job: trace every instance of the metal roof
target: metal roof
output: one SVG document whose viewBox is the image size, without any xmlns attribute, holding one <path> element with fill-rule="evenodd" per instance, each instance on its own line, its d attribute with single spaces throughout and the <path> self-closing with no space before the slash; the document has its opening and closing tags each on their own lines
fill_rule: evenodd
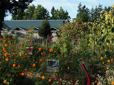
<svg viewBox="0 0 114 85">
<path fill-rule="evenodd" d="M 44 20 L 7 20 L 3 22 L 3 26 L 4 30 L 6 28 L 8 28 L 8 32 L 9 31 L 18 27 L 19 27 L 25 30 L 30 30 L 30 29 L 32 26 L 38 28 L 40 28 L 38 27 L 42 25 L 42 21 Z M 62 23 L 66 23 L 65 20 L 48 20 L 50 24 L 51 29 L 53 27 L 59 29 L 60 26 L 64 24 Z M 30 24 L 31 27 L 29 27 Z M 59 25 L 59 23 L 60 23 L 60 24 Z"/>
</svg>

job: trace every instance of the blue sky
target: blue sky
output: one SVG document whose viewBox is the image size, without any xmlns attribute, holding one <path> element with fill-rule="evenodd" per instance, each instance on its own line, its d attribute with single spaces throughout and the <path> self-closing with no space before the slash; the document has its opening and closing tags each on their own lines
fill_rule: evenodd
<svg viewBox="0 0 114 85">
<path fill-rule="evenodd" d="M 62 8 L 66 11 L 67 9 L 67 13 L 68 12 L 70 17 L 72 18 L 70 19 L 75 18 L 76 18 L 76 16 L 78 8 L 79 3 L 81 2 L 82 6 L 86 5 L 86 6 L 90 11 L 92 7 L 92 5 L 94 9 L 97 4 L 98 7 L 99 4 L 102 5 L 102 8 L 106 7 L 104 6 L 108 7 L 112 5 L 113 5 L 114 1 L 114 0 L 34 0 L 30 5 L 34 4 L 35 6 L 40 5 L 41 5 L 45 8 L 46 8 L 50 13 L 53 5 L 55 9 L 60 9 L 60 6 L 62 6 Z M 8 13 L 8 16 L 3 19 L 5 20 L 11 20 L 11 15 L 8 11 L 7 15 Z"/>
</svg>

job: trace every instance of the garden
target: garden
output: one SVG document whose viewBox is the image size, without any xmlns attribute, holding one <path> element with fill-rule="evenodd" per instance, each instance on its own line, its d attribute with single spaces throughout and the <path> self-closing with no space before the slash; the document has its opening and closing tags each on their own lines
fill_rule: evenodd
<svg viewBox="0 0 114 85">
<path fill-rule="evenodd" d="M 45 43 L 45 38 L 42 43 L 37 43 L 37 44 L 31 41 L 31 39 L 33 35 L 33 28 L 29 31 L 30 35 L 26 34 L 26 36 L 23 40 L 19 40 L 17 36 L 13 36 L 4 34 L 4 38 L 0 38 L 0 85 L 114 85 L 114 60 L 113 62 L 114 56 L 114 16 L 112 16 L 113 11 L 106 12 L 108 11 L 102 11 L 101 10 L 101 14 L 105 13 L 104 14 L 101 18 L 101 22 L 96 22 L 97 20 L 93 22 L 81 22 L 81 20 L 76 20 L 79 22 L 67 23 L 65 24 L 59 28 L 59 32 L 57 33 L 59 37 L 56 42 L 57 43 L 49 42 Z M 114 5 L 110 6 L 114 9 Z"/>
</svg>

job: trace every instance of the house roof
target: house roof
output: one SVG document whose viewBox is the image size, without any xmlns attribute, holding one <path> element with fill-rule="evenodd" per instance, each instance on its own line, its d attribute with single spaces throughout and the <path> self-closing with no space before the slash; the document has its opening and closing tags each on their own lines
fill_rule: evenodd
<svg viewBox="0 0 114 85">
<path fill-rule="evenodd" d="M 44 20 L 8 20 L 3 22 L 3 26 L 4 30 L 6 28 L 8 28 L 8 31 L 12 30 L 18 27 L 23 29 L 26 30 L 31 30 L 29 29 L 33 26 L 37 28 L 40 28 L 38 27 L 42 25 L 42 21 Z M 59 29 L 59 27 L 65 23 L 65 20 L 48 20 L 50 24 L 50 27 L 53 28 Z M 30 24 L 31 27 L 29 27 Z"/>
</svg>

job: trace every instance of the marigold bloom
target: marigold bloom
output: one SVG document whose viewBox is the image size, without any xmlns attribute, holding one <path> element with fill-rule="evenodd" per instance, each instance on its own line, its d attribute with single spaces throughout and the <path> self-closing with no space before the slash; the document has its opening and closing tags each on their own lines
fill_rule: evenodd
<svg viewBox="0 0 114 85">
<path fill-rule="evenodd" d="M 27 71 L 27 69 L 24 70 Z"/>
<path fill-rule="evenodd" d="M 113 61 L 113 59 L 110 60 Z"/>
<path fill-rule="evenodd" d="M 83 60 L 83 58 L 80 59 Z"/>
<path fill-rule="evenodd" d="M 8 59 L 10 58 L 6 58 L 6 61 L 10 60 Z"/>
<path fill-rule="evenodd" d="M 107 60 L 108 64 L 110 61 L 111 60 Z"/>
<path fill-rule="evenodd" d="M 42 60 L 44 59 L 40 59 L 40 62 L 44 61 Z"/>
<path fill-rule="evenodd" d="M 44 53 L 41 53 L 42 56 Z"/>
<path fill-rule="evenodd" d="M 58 70 L 55 69 L 54 71 L 56 72 Z"/>
<path fill-rule="evenodd" d="M 108 70 L 108 66 L 106 69 Z"/>
<path fill-rule="evenodd" d="M 50 82 L 51 82 L 51 79 L 47 80 Z"/>
<path fill-rule="evenodd" d="M 1 52 L 0 54 L 1 56 Z"/>
<path fill-rule="evenodd" d="M 5 53 L 5 58 L 8 54 L 9 53 Z"/>
<path fill-rule="evenodd" d="M 5 31 L 9 29 L 7 28 L 6 28 Z"/>
<path fill-rule="evenodd" d="M 69 66 L 66 68 L 70 69 Z"/>
<path fill-rule="evenodd" d="M 98 82 L 97 85 L 99 85 Z"/>
<path fill-rule="evenodd" d="M 25 53 L 25 56 L 29 55 L 27 54 L 29 53 Z"/>
<path fill-rule="evenodd" d="M 104 64 L 104 62 L 101 63 Z"/>
<path fill-rule="evenodd" d="M 42 76 L 42 79 L 46 78 L 44 77 L 46 76 Z"/>
<path fill-rule="evenodd" d="M 39 48 L 39 52 L 40 51 L 43 49 Z"/>
<path fill-rule="evenodd" d="M 22 71 L 21 75 L 24 76 L 24 73 Z"/>
<path fill-rule="evenodd" d="M 15 65 L 17 64 L 13 64 L 13 67 L 17 66 Z"/>
<path fill-rule="evenodd" d="M 54 80 L 57 80 L 57 78 L 54 78 Z"/>
<path fill-rule="evenodd" d="M 111 84 L 114 84 L 113 80 L 112 82 L 111 80 Z"/>
<path fill-rule="evenodd" d="M 58 55 L 58 58 L 60 58 L 60 55 Z"/>
<path fill-rule="evenodd" d="M 20 55 L 22 55 L 22 52 L 19 52 Z"/>
<path fill-rule="evenodd" d="M 12 42 L 12 40 L 9 41 Z"/>
<path fill-rule="evenodd" d="M 50 49 L 50 52 L 53 52 L 53 49 Z"/>
<path fill-rule="evenodd" d="M 33 73 L 30 73 L 31 77 Z"/>
<path fill-rule="evenodd" d="M 33 67 L 37 66 L 35 65 L 37 64 L 33 64 Z"/>
<path fill-rule="evenodd" d="M 2 49 L 5 50 L 5 48 Z"/>
<path fill-rule="evenodd" d="M 18 65 L 18 68 L 20 68 L 20 65 Z"/>
<path fill-rule="evenodd" d="M 21 59 L 19 56 L 18 59 Z"/>
<path fill-rule="evenodd" d="M 3 83 L 6 83 L 8 81 L 4 80 Z"/>
<path fill-rule="evenodd" d="M 11 43 L 8 44 L 11 45 Z"/>
<path fill-rule="evenodd" d="M 49 55 L 48 57 L 50 57 Z"/>
<path fill-rule="evenodd" d="M 53 52 L 56 53 L 56 51 Z"/>
<path fill-rule="evenodd" d="M 59 49 L 58 47 L 57 49 Z"/>
<path fill-rule="evenodd" d="M 101 57 L 101 60 L 103 60 L 103 57 Z"/>
<path fill-rule="evenodd" d="M 3 45 L 6 47 L 9 45 L 5 44 Z"/>
<path fill-rule="evenodd" d="M 15 56 L 15 53 L 12 54 Z"/>
<path fill-rule="evenodd" d="M 43 54 L 46 55 L 46 53 Z"/>
<path fill-rule="evenodd" d="M 16 59 L 13 60 L 16 61 Z"/>
</svg>

